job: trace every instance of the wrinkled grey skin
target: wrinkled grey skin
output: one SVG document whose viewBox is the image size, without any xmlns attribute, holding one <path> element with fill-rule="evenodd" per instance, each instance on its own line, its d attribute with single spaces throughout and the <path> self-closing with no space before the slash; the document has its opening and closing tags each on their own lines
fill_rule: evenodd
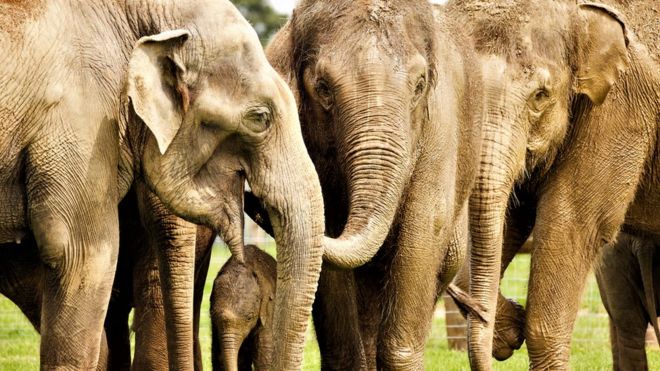
<svg viewBox="0 0 660 371">
<path fill-rule="evenodd" d="M 322 369 L 422 369 L 425 342 L 431 323 L 438 292 L 448 285 L 465 255 L 461 245 L 449 243 L 460 220 L 467 220 L 467 200 L 478 165 L 480 111 L 471 108 L 482 100 L 479 79 L 469 48 L 469 41 L 461 38 L 461 27 L 448 19 L 435 22 L 431 5 L 426 1 L 301 1 L 289 21 L 274 38 L 267 49 L 268 60 L 288 81 L 299 101 L 302 127 L 306 145 L 321 179 L 326 209 L 327 234 L 338 239 L 324 241 L 324 266 L 313 311 L 316 332 L 322 355 Z M 366 264 L 352 272 L 344 270 Z"/>
<path fill-rule="evenodd" d="M 610 318 L 610 336 L 613 359 L 613 369 L 618 371 L 649 370 L 646 354 L 646 331 L 649 323 L 653 324 L 656 331 L 656 336 L 660 339 L 657 324 L 658 308 L 660 308 L 660 299 L 658 295 L 660 287 L 660 257 L 657 253 L 660 246 L 639 238 L 633 237 L 625 233 L 620 233 L 616 243 L 605 246 L 595 271 L 601 298 Z"/>
<path fill-rule="evenodd" d="M 532 369 L 565 369 L 569 368 L 570 338 L 585 277 L 601 247 L 614 240 L 620 229 L 657 241 L 660 231 L 657 214 L 660 207 L 660 160 L 658 144 L 658 124 L 660 85 L 658 65 L 616 11 L 599 4 L 578 5 L 568 1 L 507 1 L 490 4 L 478 1 L 465 0 L 449 2 L 445 10 L 469 29 L 482 58 L 488 109 L 484 124 L 484 147 L 481 174 L 470 203 L 472 242 L 470 292 L 488 310 L 488 322 L 470 318 L 470 358 L 473 369 L 490 369 L 494 321 L 502 259 L 503 234 L 508 203 L 516 183 L 531 197 L 535 208 L 533 252 L 524 331 Z"/>
<path fill-rule="evenodd" d="M 140 217 L 136 194 L 132 189 L 119 205 L 120 227 L 120 248 L 110 301 L 104 324 L 106 344 L 102 344 L 98 370 L 130 370 L 132 362 L 134 369 L 164 370 L 168 368 L 168 357 L 164 301 L 159 274 L 157 255 L 157 244 L 158 236 L 148 233 Z M 40 320 L 43 270 L 35 242 L 28 238 L 23 241 L 21 246 L 1 245 L 0 250 L 2 263 L 0 267 L 0 292 L 17 305 L 39 332 Z M 196 249 L 185 253 L 194 255 L 195 264 L 194 320 L 195 368 L 201 369 L 202 362 L 198 336 L 199 326 L 199 313 L 212 245 L 216 235 L 206 227 L 197 226 Z M 132 330 L 135 338 L 135 353 L 131 363 L 130 336 Z M 133 322 L 129 330 L 129 312 L 134 309 Z"/>
<path fill-rule="evenodd" d="M 515 196 L 510 199 L 507 214 L 507 221 L 504 227 L 504 234 L 502 250 L 501 273 L 500 279 L 502 278 L 507 267 L 528 239 L 533 228 L 536 209 L 536 203 L 526 191 L 518 187 L 514 190 Z M 493 339 L 492 356 L 498 360 L 505 360 L 512 356 L 514 351 L 520 348 L 525 340 L 522 332 L 525 322 L 525 312 L 523 307 L 513 300 L 505 298 L 500 291 L 498 294 Z M 468 291 L 470 286 L 469 265 L 469 260 L 459 270 L 454 280 L 455 284 L 462 289 Z"/>
<path fill-rule="evenodd" d="M 171 289 L 162 290 L 163 279 L 159 267 L 158 255 L 164 249 L 173 249 L 174 243 L 182 236 L 175 233 L 164 234 L 162 223 L 154 224 L 154 218 L 145 213 L 144 205 L 138 202 L 139 195 L 133 189 L 124 199 L 120 205 L 120 251 L 111 300 L 106 319 L 106 334 L 108 338 L 109 356 L 109 369 L 115 370 L 120 365 L 131 365 L 127 323 L 130 309 L 134 309 L 132 328 L 135 338 L 134 369 L 164 370 L 168 368 L 167 327 L 166 313 L 167 293 L 172 293 Z M 187 321 L 192 324 L 193 333 L 195 369 L 201 369 L 202 361 L 198 334 L 200 310 L 204 284 L 210 259 L 211 250 L 216 234 L 205 226 L 197 226 L 195 235 L 195 248 L 191 249 L 186 245 L 181 249 L 170 253 L 177 264 L 186 259 L 192 260 L 194 265 L 194 292 L 192 304 L 192 314 Z"/>
<path fill-rule="evenodd" d="M 168 253 L 193 248 L 194 225 L 166 219 L 158 210 L 169 210 L 193 222 L 213 226 L 240 259 L 242 243 L 242 196 L 244 179 L 268 210 L 280 248 L 279 287 L 272 326 L 284 336 L 275 346 L 273 369 L 296 369 L 300 365 L 306 329 L 322 259 L 323 209 L 319 183 L 302 141 L 294 97 L 266 60 L 254 30 L 228 1 L 125 0 L 116 2 L 59 0 L 48 2 L 0 2 L 0 127 L 0 243 L 14 244 L 33 235 L 44 267 L 41 319 L 41 366 L 45 369 L 95 369 L 103 336 L 102 329 L 116 265 L 119 240 L 117 205 L 131 185 L 147 187 L 149 198 L 163 203 L 154 214 L 163 224 L 163 235 L 177 235 L 180 227 L 189 229 Z M 186 297 L 186 302 L 169 303 L 167 326 L 187 325 L 185 330 L 167 332 L 177 335 L 168 341 L 170 369 L 185 370 L 193 369 L 191 295 L 193 284 L 192 276 L 173 274 L 165 264 L 172 259 L 161 259 L 161 271 L 170 281 L 163 284 L 173 301 Z M 193 266 L 189 259 L 181 265 Z"/>
<path fill-rule="evenodd" d="M 272 361 L 273 335 L 271 326 L 276 285 L 276 261 L 269 255 L 253 245 L 246 245 L 245 250 L 245 263 L 240 263 L 234 256 L 228 260 L 215 278 L 210 303 L 210 311 L 212 326 L 212 361 L 214 370 L 252 370 L 252 365 L 257 370 L 268 370 Z"/>
</svg>

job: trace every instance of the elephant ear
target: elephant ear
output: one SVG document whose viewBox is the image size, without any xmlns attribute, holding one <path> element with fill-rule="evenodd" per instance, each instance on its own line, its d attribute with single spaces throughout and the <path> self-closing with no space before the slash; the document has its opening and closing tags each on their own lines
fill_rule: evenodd
<svg viewBox="0 0 660 371">
<path fill-rule="evenodd" d="M 294 38 L 294 32 L 291 19 L 285 24 L 270 41 L 265 50 L 268 61 L 273 67 L 287 83 L 293 94 L 298 106 L 300 106 L 300 94 L 297 75 L 297 69 L 294 57 L 294 49 L 295 45 Z M 294 14 L 295 17 L 295 9 Z"/>
<path fill-rule="evenodd" d="M 263 298 L 261 304 L 259 315 L 259 320 L 262 326 L 267 327 L 270 325 L 270 321 L 272 318 L 274 301 L 274 297 L 272 294 Z"/>
<path fill-rule="evenodd" d="M 183 80 L 183 74 L 187 71 L 181 60 L 179 54 L 180 49 L 190 36 L 189 32 L 185 30 L 173 30 L 141 38 L 137 43 L 130 58 L 128 71 L 127 92 L 135 112 L 151 131 L 157 141 L 161 154 L 164 154 L 179 130 L 185 113 L 189 105 L 188 87 Z"/>
<path fill-rule="evenodd" d="M 266 278 L 267 273 L 260 269 L 258 274 L 255 270 L 255 273 L 261 294 L 261 301 L 259 311 L 259 321 L 263 327 L 269 326 L 272 318 L 274 306 L 274 296 L 275 288 L 270 280 Z M 276 276 L 276 272 L 272 272 L 274 277 Z"/>
<path fill-rule="evenodd" d="M 627 31 L 624 23 L 615 11 L 602 4 L 586 3 L 579 5 L 579 17 L 581 21 L 578 34 L 578 57 L 577 80 L 577 92 L 587 95 L 594 104 L 599 105 L 604 101 L 609 91 L 622 72 L 626 70 L 629 64 L 627 47 L 628 43 Z"/>
</svg>

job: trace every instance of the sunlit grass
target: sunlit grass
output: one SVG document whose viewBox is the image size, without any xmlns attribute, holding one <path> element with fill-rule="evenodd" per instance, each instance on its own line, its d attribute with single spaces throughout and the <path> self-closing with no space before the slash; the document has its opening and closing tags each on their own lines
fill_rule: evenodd
<svg viewBox="0 0 660 371">
<path fill-rule="evenodd" d="M 590 278 L 580 310 L 580 315 L 576 323 L 572 348 L 571 365 L 573 370 L 611 370 L 611 357 L 608 338 L 607 318 L 597 296 L 597 289 L 594 279 Z M 18 309 L 4 297 L 0 297 L 0 370 L 38 370 L 39 336 Z M 440 303 L 426 347 L 425 370 L 469 370 L 469 364 L 465 353 L 448 349 L 445 337 L 445 324 L 442 304 Z M 209 294 L 216 274 L 229 256 L 227 248 L 215 246 L 205 289 L 205 296 L 202 306 L 200 333 L 205 369 L 211 370 L 210 352 L 211 344 L 211 335 L 209 314 Z M 503 286 L 505 294 L 516 298 L 523 303 L 526 291 L 526 278 L 529 268 L 529 256 L 522 255 L 517 258 L 507 272 Z M 320 361 L 318 348 L 313 331 L 310 325 L 304 358 L 303 370 L 320 370 Z M 527 349 L 523 346 L 512 358 L 504 362 L 494 362 L 494 370 L 528 370 Z M 648 349 L 649 365 L 660 365 L 660 350 Z M 274 246 L 266 246 L 269 253 L 274 254 Z"/>
</svg>

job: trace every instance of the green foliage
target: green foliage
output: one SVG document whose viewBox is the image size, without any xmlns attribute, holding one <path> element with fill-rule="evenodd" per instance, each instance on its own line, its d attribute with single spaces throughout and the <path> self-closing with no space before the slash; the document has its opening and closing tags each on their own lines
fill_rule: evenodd
<svg viewBox="0 0 660 371">
<path fill-rule="evenodd" d="M 233 3 L 248 20 L 256 30 L 263 46 L 265 46 L 272 36 L 286 21 L 286 15 L 277 13 L 268 3 L 266 0 L 232 0 Z"/>
</svg>

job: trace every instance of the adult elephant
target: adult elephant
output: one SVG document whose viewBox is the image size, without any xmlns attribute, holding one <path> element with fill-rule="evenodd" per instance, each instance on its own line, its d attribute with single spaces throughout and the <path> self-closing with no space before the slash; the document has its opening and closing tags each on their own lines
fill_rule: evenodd
<svg viewBox="0 0 660 371">
<path fill-rule="evenodd" d="M 660 235 L 657 215 L 660 208 L 658 129 L 659 70 L 648 51 L 627 28 L 616 11 L 601 4 L 577 4 L 570 2 L 527 1 L 490 4 L 474 1 L 455 1 L 447 4 L 447 12 L 467 27 L 481 56 L 489 108 L 484 125 L 485 146 L 482 156 L 481 176 L 471 201 L 472 246 L 470 287 L 472 295 L 489 309 L 487 323 L 471 318 L 469 347 L 473 369 L 489 369 L 501 259 L 504 218 L 514 185 L 519 182 L 533 197 L 535 210 L 533 251 L 524 334 L 527 342 L 531 369 L 564 369 L 568 367 L 570 338 L 584 281 L 594 259 L 601 247 L 614 239 L 620 228 L 655 239 Z"/>
<path fill-rule="evenodd" d="M 430 327 L 438 292 L 448 284 L 464 256 L 464 244 L 448 242 L 455 235 L 465 236 L 465 230 L 453 229 L 461 221 L 467 222 L 467 200 L 478 166 L 481 112 L 467 108 L 482 100 L 482 91 L 468 39 L 461 37 L 460 27 L 448 18 L 436 23 L 431 5 L 426 1 L 383 1 L 357 2 L 345 0 L 332 2 L 307 0 L 299 3 L 288 23 L 278 32 L 266 50 L 270 62 L 288 81 L 298 100 L 304 140 L 321 180 L 326 210 L 326 230 L 335 240 L 326 238 L 323 243 L 325 260 L 313 313 L 324 369 L 382 368 L 387 369 L 419 369 L 423 367 L 424 343 Z M 366 265 L 354 271 L 342 270 Z"/>
<path fill-rule="evenodd" d="M 274 226 L 280 257 L 274 328 L 282 339 L 275 344 L 274 369 L 294 369 L 300 367 L 304 335 L 321 265 L 323 225 L 323 209 L 318 180 L 301 138 L 294 98 L 284 82 L 268 64 L 253 30 L 228 1 L 133 1 L 119 2 L 58 0 L 46 3 L 5 2 L 0 5 L 0 85 L 4 87 L 0 99 L 0 211 L 0 243 L 15 244 L 27 236 L 35 240 L 44 269 L 41 320 L 41 368 L 96 368 L 105 316 L 116 264 L 119 239 L 117 204 L 134 182 L 142 182 L 166 208 L 191 221 L 214 227 L 240 258 L 242 243 L 242 188 L 246 178 L 253 192 L 265 203 Z M 170 358 L 170 368 L 192 369 L 192 346 L 181 348 L 185 355 Z"/>
</svg>

